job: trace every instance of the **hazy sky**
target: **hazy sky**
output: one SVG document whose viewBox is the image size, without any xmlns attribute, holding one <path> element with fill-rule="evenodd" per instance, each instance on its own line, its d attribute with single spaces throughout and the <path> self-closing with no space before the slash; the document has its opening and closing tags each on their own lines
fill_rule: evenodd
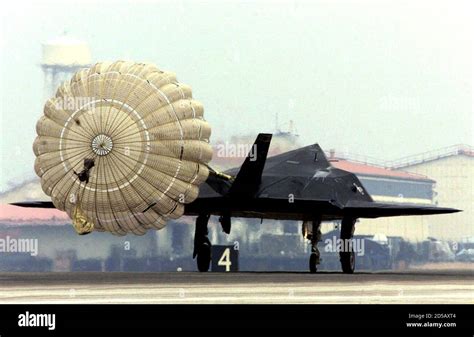
<svg viewBox="0 0 474 337">
<path fill-rule="evenodd" d="M 58 2 L 16 1 L 2 2 L 1 17 L 0 89 L 1 109 L 1 158 L 0 191 L 5 190 L 11 181 L 19 182 L 34 176 L 32 144 L 35 137 L 35 123 L 42 113 L 43 99 L 43 75 L 39 65 L 41 61 L 41 43 L 62 34 L 66 30 L 70 36 L 89 42 L 94 61 L 125 59 L 152 62 L 164 69 L 176 72 L 180 81 L 193 87 L 194 96 L 204 104 L 206 118 L 213 127 L 212 140 L 229 139 L 231 135 L 274 131 L 276 111 L 281 122 L 294 121 L 303 144 L 319 142 L 324 149 L 334 148 L 384 159 L 390 159 L 460 143 L 473 144 L 473 43 L 472 38 L 474 9 L 470 1 L 309 1 L 263 1 L 259 2 L 219 1 L 169 1 L 165 2 L 137 1 L 64 1 Z"/>
</svg>

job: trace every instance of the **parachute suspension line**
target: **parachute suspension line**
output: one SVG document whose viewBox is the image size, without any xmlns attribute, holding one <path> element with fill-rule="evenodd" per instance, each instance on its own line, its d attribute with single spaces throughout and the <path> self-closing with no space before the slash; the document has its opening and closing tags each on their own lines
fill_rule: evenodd
<svg viewBox="0 0 474 337">
<path fill-rule="evenodd" d="M 115 83 L 111 101 L 114 101 L 116 96 L 117 90 L 118 86 L 119 87 L 118 83 L 122 83 L 123 81 L 123 77 L 120 77 L 120 80 L 113 83 Z M 106 126 L 109 125 L 109 118 L 111 114 L 112 106 L 111 104 L 108 106 L 107 117 L 105 124 L 102 124 Z M 110 74 L 118 74 L 119 76 L 122 74 L 118 71 L 108 71 L 110 72 L 106 72 L 105 75 Z M 100 131 L 104 131 L 106 130 L 102 130 Z M 107 99 L 104 100 L 108 101 Z"/>
<path fill-rule="evenodd" d="M 109 103 L 107 114 L 107 118 L 102 131 L 106 132 L 106 130 L 107 126 L 111 126 L 113 124 L 114 120 L 117 116 L 117 114 L 114 114 L 114 118 L 111 123 L 109 123 L 109 119 L 112 114 L 112 109 L 113 105 Z M 113 97 L 109 100 L 112 101 L 112 102 L 116 100 L 117 91 L 120 86 L 120 84 L 122 84 L 124 80 L 124 76 L 121 76 L 119 80 L 114 82 L 116 83 L 115 84 L 112 96 Z M 111 71 L 106 73 L 106 74 L 113 73 L 117 73 L 120 77 L 121 73 L 118 71 Z"/>
<path fill-rule="evenodd" d="M 129 202 L 129 195 L 128 197 L 124 195 L 122 189 L 119 189 L 119 193 L 120 193 L 128 208 L 130 209 Z M 135 212 L 131 211 L 130 214 L 131 212 L 132 217 L 136 220 L 138 224 L 142 224 L 142 223 L 136 216 Z M 131 228 L 127 225 L 127 229 L 132 230 L 135 234 L 134 230 L 135 230 L 139 233 L 140 232 L 139 228 L 135 225 Z M 117 186 L 119 184 L 117 180 L 113 171 L 114 170 L 111 170 L 112 178 L 114 181 Z M 131 187 L 136 191 L 137 191 L 135 187 L 134 186 L 130 184 Z M 109 159 L 108 156 L 104 157 L 107 161 L 108 163 Z M 120 169 L 117 165 L 117 169 L 120 170 Z M 129 221 L 126 221 L 126 224 L 128 224 Z M 113 152 L 110 154 L 115 155 Z"/>
<path fill-rule="evenodd" d="M 89 138 L 94 136 L 96 133 L 93 127 L 89 122 L 87 118 L 82 118 L 83 121 L 87 124 L 87 128 L 84 128 L 82 124 L 80 124 L 78 116 L 77 119 L 73 118 L 73 116 L 77 113 L 78 113 L 86 107 L 88 106 L 88 104 L 81 107 L 73 113 L 68 121 L 67 121 L 65 126 L 71 122 L 70 119 L 72 118 L 76 124 L 77 125 L 81 127 L 81 131 L 82 130 L 86 133 Z M 68 131 L 73 129 L 69 128 L 68 127 Z"/>
<path fill-rule="evenodd" d="M 154 94 L 154 92 L 152 92 L 147 96 L 134 107 L 131 107 L 132 109 L 136 111 L 139 106 L 140 108 L 141 103 L 145 102 L 148 98 L 153 96 Z M 120 130 L 119 131 L 116 135 L 113 136 L 117 139 L 124 138 L 120 136 L 124 133 L 123 132 L 127 131 L 127 128 L 122 128 L 124 129 Z M 126 119 L 127 118 L 123 118 L 115 128 L 111 131 L 108 132 L 113 133 L 122 125 L 122 124 Z M 147 114 L 143 116 L 140 116 L 140 121 L 143 121 L 144 119 L 148 114 Z"/>
<path fill-rule="evenodd" d="M 127 233 L 126 228 L 122 227 L 122 225 L 119 220 L 119 218 L 116 214 L 112 204 L 110 191 L 109 193 L 109 183 L 107 177 L 108 176 L 107 171 L 108 173 L 107 167 L 108 167 L 105 163 L 107 157 L 104 157 L 104 174 L 103 172 L 105 188 L 107 195 L 107 202 L 109 207 L 112 214 L 112 220 L 105 219 L 104 222 L 108 225 L 104 226 L 104 230 L 106 230 L 109 223 L 113 226 L 114 224 L 118 226 L 119 230 L 119 233 Z"/>
<path fill-rule="evenodd" d="M 132 187 L 135 191 L 141 198 L 143 201 L 147 202 L 147 198 L 143 197 L 142 193 L 140 193 L 140 190 L 135 187 L 136 186 L 131 185 Z M 125 167 L 129 168 L 129 167 L 123 160 L 119 158 L 117 154 L 113 153 L 112 153 Z M 161 192 L 161 194 L 160 198 L 162 198 L 166 193 L 160 190 L 156 189 L 156 190 Z M 160 213 L 156 212 L 161 216 L 166 216 L 166 214 L 159 212 Z M 152 206 L 149 206 L 145 209 L 147 210 L 154 206 L 155 205 L 150 205 Z M 144 180 L 148 182 L 150 182 L 144 177 L 140 177 Z M 121 174 L 122 172 L 119 167 L 118 170 L 119 170 Z M 142 223 L 142 222 L 137 219 L 138 222 Z M 146 211 L 145 210 L 141 212 L 143 213 Z M 157 202 L 153 203 L 156 204 L 156 203 Z"/>
<path fill-rule="evenodd" d="M 174 107 L 173 107 L 172 103 L 164 92 L 157 87 L 152 83 L 147 80 L 145 81 L 162 96 L 165 100 L 173 112 L 175 118 L 177 123 L 178 123 L 179 127 L 181 146 L 180 163 L 177 168 L 174 176 L 170 184 L 164 193 L 166 194 L 171 187 L 171 185 L 175 183 L 176 178 L 179 174 L 182 164 L 182 158 L 184 150 L 184 134 L 182 125 L 180 120 L 178 117 Z M 178 83 L 174 83 L 176 87 L 180 88 L 182 98 L 185 98 L 184 92 L 180 87 Z M 141 103 L 146 100 L 142 100 L 139 104 L 132 109 L 135 111 Z M 123 119 L 115 129 L 114 127 L 114 131 L 123 123 Z M 117 136 L 122 135 L 124 131 L 119 131 Z M 144 116 L 140 116 L 143 124 Z M 147 134 L 147 140 L 149 143 L 149 138 Z M 143 79 L 137 77 L 138 79 L 143 81 Z M 136 75 L 131 75 L 134 76 Z M 129 93 L 130 94 L 131 90 Z"/>
<path fill-rule="evenodd" d="M 129 95 L 127 96 L 127 100 L 130 95 L 130 93 L 134 90 L 141 84 L 146 82 L 148 84 L 156 91 L 160 93 L 163 97 L 169 106 L 171 103 L 168 98 L 162 91 L 147 80 L 145 80 L 133 74 L 126 74 L 134 78 L 139 80 L 133 89 L 129 91 Z M 155 92 L 151 92 L 148 96 L 144 97 L 134 108 L 133 106 L 133 110 L 137 110 L 143 102 L 144 102 L 150 97 L 152 97 Z M 108 132 L 111 133 L 116 131 L 121 125 L 125 119 L 123 119 L 117 126 L 116 125 L 112 131 L 110 131 L 113 124 L 111 124 Z M 148 115 L 149 114 L 145 114 L 140 118 L 142 119 Z M 119 109 L 122 109 L 125 103 L 122 103 L 122 107 Z M 121 134 L 122 131 L 117 134 L 117 136 Z"/>
<path fill-rule="evenodd" d="M 87 137 L 86 137 L 87 135 L 82 134 L 77 131 L 72 129 L 68 129 L 69 132 L 73 133 L 79 137 L 81 139 L 67 138 L 62 136 L 61 139 L 66 140 L 71 140 L 77 142 L 88 143 Z M 62 128 L 66 127 L 65 126 L 57 121 L 55 120 L 50 119 L 53 123 Z"/>
<path fill-rule="evenodd" d="M 98 204 L 97 200 L 98 200 L 97 194 L 98 186 L 98 180 L 100 176 L 100 169 L 102 165 L 101 164 L 101 157 L 97 158 L 98 163 L 97 164 L 97 173 L 95 176 L 95 183 L 96 187 L 94 191 L 94 199 L 93 201 L 95 205 L 95 211 L 96 215 L 95 218 L 97 222 L 98 226 L 102 228 L 102 224 L 99 215 L 98 208 Z"/>
<path fill-rule="evenodd" d="M 117 168 L 121 174 L 125 177 L 125 176 L 117 163 L 113 161 L 112 156 L 119 158 L 118 157 L 117 153 L 111 151 L 110 156 L 103 157 L 107 162 L 113 183 L 117 186 L 119 186 L 119 181 L 116 179 L 113 168 Z M 128 218 L 117 216 L 116 217 L 114 212 L 114 218 L 117 220 L 118 227 L 128 233 L 132 229 L 138 230 L 137 226 L 134 225 L 133 228 L 127 225 L 130 218 L 131 218 L 129 214 Z M 130 208 L 128 202 L 129 198 L 123 194 L 122 190 L 120 187 L 118 190 L 120 194 L 126 205 Z M 142 224 L 136 216 L 134 212 L 131 212 L 134 219 L 140 224 Z M 124 220 L 124 228 L 118 221 L 119 220 Z M 137 191 L 135 187 L 131 184 L 130 184 L 133 189 Z M 111 164 L 109 163 L 109 159 L 113 163 Z"/>
<path fill-rule="evenodd" d="M 100 129 L 97 125 L 95 118 L 96 114 L 97 115 L 94 111 L 90 111 L 93 113 L 90 113 L 91 117 L 90 119 L 92 119 L 91 124 L 95 124 L 94 125 L 90 125 L 90 127 L 92 131 L 92 136 L 99 134 L 100 130 Z M 90 105 L 92 105 L 93 109 L 95 107 L 95 103 L 88 103 L 84 105 L 83 105 L 81 109 L 85 109 L 83 108 L 86 107 Z M 100 79 L 100 74 L 95 74 L 93 75 L 97 75 L 99 78 Z M 87 118 L 83 119 L 87 122 Z M 90 124 L 88 123 L 87 123 L 88 125 Z M 88 113 L 90 112 L 85 112 Z M 98 81 L 100 82 L 100 80 Z"/>
<path fill-rule="evenodd" d="M 74 118 L 74 115 L 83 109 L 83 107 L 81 107 L 81 108 L 73 112 L 71 116 L 66 120 L 64 125 L 52 119 L 49 119 L 52 121 L 64 130 L 67 129 L 68 132 L 73 133 L 79 137 L 77 138 L 84 139 L 85 141 L 93 135 L 91 126 L 88 123 L 86 119 L 84 119 L 87 124 L 88 128 L 83 127 L 83 126 L 79 120 Z M 71 121 L 81 128 L 82 133 L 69 127 L 67 127 L 71 122 Z M 61 139 L 62 140 L 76 140 L 78 139 L 65 138 L 62 133 L 60 137 Z"/>
<path fill-rule="evenodd" d="M 209 174 L 215 176 L 224 180 L 233 182 L 235 178 L 235 177 L 232 176 L 218 171 L 214 169 L 209 165 L 205 165 L 208 169 L 209 170 Z"/>
<path fill-rule="evenodd" d="M 108 203 L 112 213 L 112 218 L 114 219 L 110 221 L 112 226 L 117 225 L 120 231 L 126 233 L 128 232 L 127 228 L 126 223 L 121 224 L 121 219 L 114 209 L 112 203 L 112 194 L 109 190 L 109 183 L 108 179 L 105 179 L 106 183 L 106 190 Z M 110 172 L 110 168 L 108 168 L 106 172 Z M 107 177 L 108 175 L 109 174 L 104 175 Z M 105 172 L 105 167 L 104 170 Z"/>
<path fill-rule="evenodd" d="M 110 153 L 114 156 L 126 167 L 130 169 L 130 167 L 116 154 L 114 153 Z M 168 187 L 168 189 L 163 191 L 157 188 L 155 189 L 161 193 L 161 194 L 159 198 L 160 199 L 164 196 L 165 196 L 167 191 L 170 187 Z M 161 212 L 156 212 L 162 216 L 166 216 L 170 213 L 169 212 L 165 213 Z M 145 176 L 143 177 L 141 177 L 141 178 L 149 183 L 153 183 Z M 140 193 L 139 192 L 140 191 L 135 188 L 134 188 L 137 192 L 139 195 Z M 167 175 L 165 172 L 161 174 Z M 146 201 L 143 197 L 141 198 L 145 201 Z M 168 175 L 171 178 L 175 178 L 173 177 Z M 173 159 L 178 159 L 176 158 L 175 158 Z M 148 207 L 147 210 L 149 209 Z"/>
<path fill-rule="evenodd" d="M 123 111 L 122 110 L 125 105 L 125 101 L 126 103 L 128 101 L 130 96 L 140 84 L 140 82 L 139 81 L 135 81 L 132 88 L 130 88 L 126 97 L 121 103 L 122 104 L 119 110 L 119 111 Z M 112 131 L 112 128 L 116 120 L 118 114 L 115 114 L 114 118 L 107 129 L 106 133 L 111 135 Z M 123 78 L 121 79 L 122 83 L 125 79 L 125 77 L 135 77 L 134 79 L 138 78 L 139 80 L 139 77 L 135 76 L 132 74 L 126 73 L 128 74 L 124 74 Z M 136 67 L 139 65 L 135 65 L 131 67 L 130 71 L 134 68 L 132 67 Z M 116 93 L 115 91 L 114 96 Z"/>
<path fill-rule="evenodd" d="M 101 133 L 103 132 L 103 127 L 102 118 L 103 112 L 103 108 L 102 104 L 99 108 L 99 123 L 98 132 Z M 104 96 L 105 76 L 107 74 L 103 74 L 102 76 L 104 79 L 104 81 L 100 81 L 99 84 L 99 88 L 100 96 L 103 100 L 105 95 Z M 109 108 L 110 109 L 111 109 L 110 105 Z M 98 75 L 101 76 L 101 74 Z"/>
<path fill-rule="evenodd" d="M 151 204 L 148 204 L 148 201 L 150 199 L 154 200 L 164 198 L 162 197 L 167 196 L 167 192 L 176 179 L 172 177 L 173 179 L 171 183 L 168 187 L 166 191 L 155 189 L 162 194 L 158 198 L 154 197 L 153 194 L 144 197 L 143 193 L 132 184 L 130 184 L 135 191 L 146 204 L 147 202 L 148 206 L 140 213 L 144 213 L 157 204 L 157 202 L 154 202 Z M 177 203 L 172 207 L 172 209 L 165 212 L 154 210 L 156 214 L 157 214 L 163 218 L 167 218 L 177 207 Z M 130 169 L 127 163 L 121 159 L 117 153 L 111 153 L 112 156 L 116 157 L 117 160 L 120 161 L 123 166 Z M 153 184 L 153 181 L 150 181 L 147 176 L 143 176 L 142 179 L 148 183 Z M 146 226 L 140 219 L 136 218 L 138 222 Z M 117 166 L 118 170 L 122 173 L 121 169 Z M 173 200 L 177 202 L 177 200 L 173 199 Z M 134 215 L 135 217 L 135 212 Z"/>
</svg>

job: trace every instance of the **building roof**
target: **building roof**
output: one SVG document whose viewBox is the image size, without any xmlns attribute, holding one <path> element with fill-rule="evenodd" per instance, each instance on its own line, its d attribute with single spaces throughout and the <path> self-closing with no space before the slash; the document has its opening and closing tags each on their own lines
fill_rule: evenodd
<svg viewBox="0 0 474 337">
<path fill-rule="evenodd" d="M 464 155 L 462 156 L 474 157 L 474 147 L 469 145 L 463 144 L 459 144 L 447 147 L 430 151 L 401 158 L 391 163 L 391 167 L 396 169 L 399 168 L 407 167 L 424 163 L 445 158 L 455 156 Z"/>
<path fill-rule="evenodd" d="M 13 224 L 17 225 L 26 224 L 40 224 L 44 223 L 51 224 L 61 224 L 70 223 L 70 220 L 66 213 L 55 209 L 29 208 L 23 208 L 15 206 L 0 204 L 0 224 Z"/>
<path fill-rule="evenodd" d="M 337 168 L 351 172 L 358 175 L 371 176 L 402 179 L 432 182 L 434 181 L 423 175 L 411 173 L 399 170 L 390 169 L 368 164 L 351 161 L 343 159 L 330 159 L 332 165 Z"/>
</svg>

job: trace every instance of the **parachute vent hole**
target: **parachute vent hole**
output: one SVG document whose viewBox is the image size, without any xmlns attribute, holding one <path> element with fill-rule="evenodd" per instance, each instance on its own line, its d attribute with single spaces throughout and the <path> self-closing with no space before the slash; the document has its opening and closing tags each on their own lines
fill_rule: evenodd
<svg viewBox="0 0 474 337">
<path fill-rule="evenodd" d="M 97 155 L 102 156 L 106 155 L 111 152 L 113 148 L 113 144 L 112 139 L 108 136 L 104 134 L 98 134 L 92 141 L 92 149 Z"/>
</svg>

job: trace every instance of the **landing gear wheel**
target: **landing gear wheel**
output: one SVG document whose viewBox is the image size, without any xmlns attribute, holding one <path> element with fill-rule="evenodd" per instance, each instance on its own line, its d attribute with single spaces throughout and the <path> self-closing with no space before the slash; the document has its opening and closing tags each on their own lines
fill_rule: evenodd
<svg viewBox="0 0 474 337">
<path fill-rule="evenodd" d="M 349 274 L 353 274 L 355 269 L 355 254 L 352 250 L 352 252 L 341 252 L 340 255 L 340 260 L 343 273 Z"/>
<path fill-rule="evenodd" d="M 340 237 L 343 243 L 344 250 L 340 252 L 340 260 L 341 266 L 343 273 L 348 274 L 353 274 L 355 269 L 355 255 L 354 251 L 352 247 L 352 240 L 355 228 L 355 224 L 357 219 L 347 216 L 342 219 L 341 224 L 341 230 Z"/>
<path fill-rule="evenodd" d="M 308 239 L 311 244 L 311 253 L 309 261 L 309 269 L 310 273 L 317 273 L 317 267 L 320 263 L 320 253 L 317 246 L 318 242 L 321 241 L 321 216 L 315 215 L 312 221 L 304 221 L 302 225 L 302 232 L 304 239 Z"/>
<path fill-rule="evenodd" d="M 208 232 L 208 223 L 210 216 L 209 214 L 201 214 L 196 218 L 196 223 L 194 239 L 194 243 L 193 258 L 197 258 L 197 267 L 200 272 L 208 272 L 211 260 L 211 243 L 208 237 L 207 238 Z"/>
<path fill-rule="evenodd" d="M 211 259 L 211 245 L 210 241 L 206 238 L 205 242 L 204 242 L 198 247 L 197 258 L 197 265 L 199 272 L 206 272 L 209 270 Z"/>
<path fill-rule="evenodd" d="M 310 255 L 309 266 L 310 273 L 316 273 L 317 271 L 317 264 L 319 263 L 317 254 L 315 253 L 313 253 Z"/>
</svg>

